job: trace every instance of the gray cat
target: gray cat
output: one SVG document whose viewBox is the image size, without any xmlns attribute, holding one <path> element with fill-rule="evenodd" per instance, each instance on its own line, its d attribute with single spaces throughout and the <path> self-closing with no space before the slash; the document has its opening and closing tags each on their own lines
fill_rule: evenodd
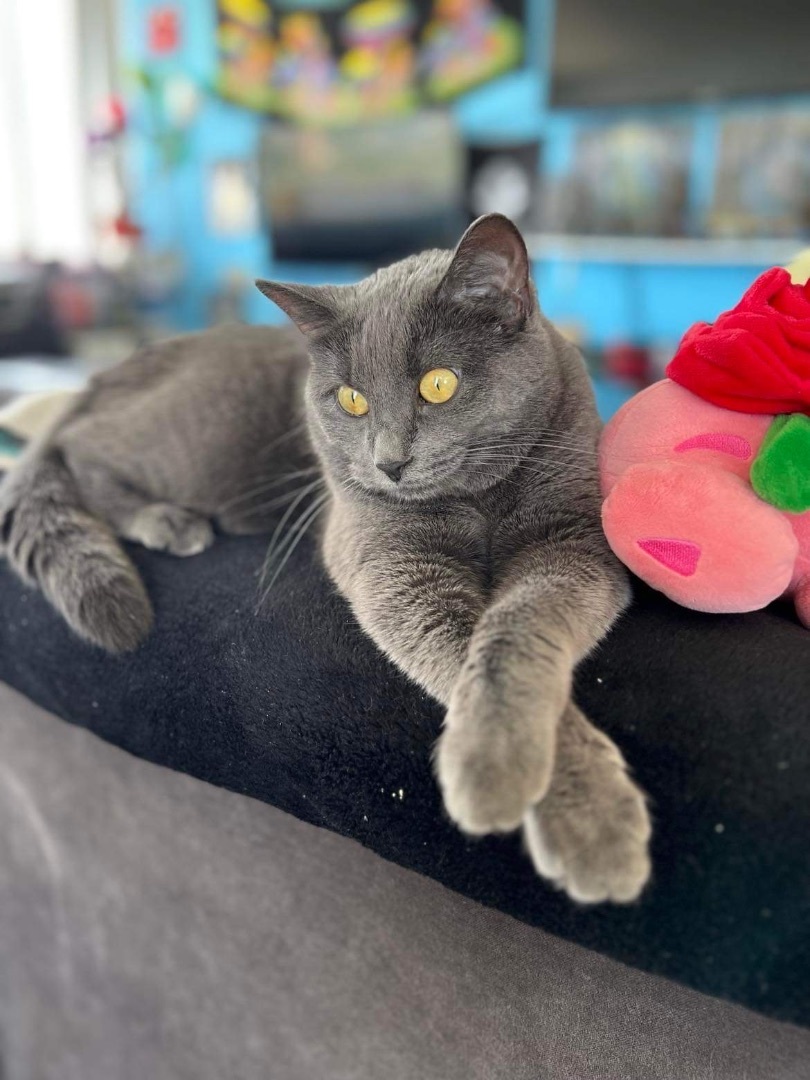
<svg viewBox="0 0 810 1080">
<path fill-rule="evenodd" d="M 649 875 L 647 808 L 616 746 L 584 717 L 571 698 L 572 671 L 606 634 L 628 600 L 628 581 L 601 534 L 596 449 L 599 426 L 582 357 L 539 312 L 523 239 L 509 220 L 490 214 L 470 226 L 454 253 L 433 250 L 404 260 L 349 288 L 258 283 L 301 329 L 226 328 L 177 339 L 142 351 L 117 369 L 100 376 L 0 487 L 0 519 L 5 555 L 25 581 L 36 582 L 79 635 L 112 651 L 133 648 L 150 631 L 150 599 L 116 536 L 182 556 L 201 551 L 213 540 L 212 522 L 228 533 L 266 529 L 268 509 L 288 497 L 298 516 L 287 550 L 322 510 L 325 516 L 322 547 L 326 567 L 365 631 L 402 671 L 447 707 L 434 763 L 448 813 L 465 832 L 476 835 L 522 828 L 536 869 L 580 901 L 629 901 L 638 896 Z"/>
</svg>

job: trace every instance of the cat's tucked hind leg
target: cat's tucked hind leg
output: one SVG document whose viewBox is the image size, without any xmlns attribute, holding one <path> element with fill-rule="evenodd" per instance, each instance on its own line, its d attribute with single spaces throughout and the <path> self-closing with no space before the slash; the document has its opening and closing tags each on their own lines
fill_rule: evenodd
<svg viewBox="0 0 810 1080">
<path fill-rule="evenodd" d="M 83 498 L 89 510 L 107 523 L 118 536 L 154 550 L 165 551 L 178 556 L 190 556 L 202 552 L 214 542 L 214 532 L 211 522 L 201 515 L 171 503 L 157 501 L 125 479 L 118 476 L 103 464 L 74 455 L 73 466 L 81 487 Z"/>
<path fill-rule="evenodd" d="M 192 556 L 205 550 L 213 543 L 214 533 L 210 521 L 198 514 L 168 503 L 150 503 L 138 509 L 121 529 L 121 534 L 127 539 L 137 542 L 150 549 L 165 551 L 178 556 Z"/>
<path fill-rule="evenodd" d="M 559 725 L 555 769 L 548 792 L 542 802 L 530 810 L 524 818 L 524 838 L 537 871 L 564 889 L 574 899 L 587 904 L 609 900 L 623 904 L 638 898 L 650 875 L 649 841 L 651 834 L 650 818 L 643 793 L 630 778 L 620 751 L 608 737 L 591 725 L 575 705 L 570 703 Z"/>
</svg>

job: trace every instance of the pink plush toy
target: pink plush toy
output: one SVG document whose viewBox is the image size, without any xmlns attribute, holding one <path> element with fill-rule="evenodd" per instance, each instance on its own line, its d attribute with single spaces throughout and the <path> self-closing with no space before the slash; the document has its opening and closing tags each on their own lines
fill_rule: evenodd
<svg viewBox="0 0 810 1080">
<path fill-rule="evenodd" d="M 711 326 L 699 324 L 687 333 L 664 379 L 632 398 L 606 426 L 600 449 L 604 530 L 614 552 L 637 576 L 681 605 L 707 612 L 743 612 L 759 609 L 781 596 L 792 596 L 801 622 L 810 626 L 810 286 L 793 286 L 786 271 L 775 270 L 761 276 L 739 305 Z"/>
</svg>

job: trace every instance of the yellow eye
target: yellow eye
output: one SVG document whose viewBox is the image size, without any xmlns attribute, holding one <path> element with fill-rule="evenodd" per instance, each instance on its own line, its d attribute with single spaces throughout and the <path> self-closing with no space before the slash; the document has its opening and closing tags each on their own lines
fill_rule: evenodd
<svg viewBox="0 0 810 1080">
<path fill-rule="evenodd" d="M 355 416 L 363 416 L 369 412 L 369 405 L 367 399 L 358 391 L 346 385 L 342 385 L 337 392 L 338 401 L 343 410 L 349 414 Z"/>
<path fill-rule="evenodd" d="M 458 385 L 458 377 L 452 370 L 441 368 L 436 368 L 426 373 L 422 378 L 419 385 L 419 391 L 422 398 L 430 403 L 437 404 L 446 402 L 452 398 L 456 392 Z"/>
</svg>

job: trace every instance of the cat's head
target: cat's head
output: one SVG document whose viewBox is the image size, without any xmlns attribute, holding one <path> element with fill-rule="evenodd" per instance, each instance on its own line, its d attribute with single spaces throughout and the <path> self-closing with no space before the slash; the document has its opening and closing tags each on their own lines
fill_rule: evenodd
<svg viewBox="0 0 810 1080">
<path fill-rule="evenodd" d="M 413 501 L 482 490 L 510 471 L 521 450 L 542 427 L 559 394 L 560 379 L 551 328 L 539 314 L 525 243 L 516 227 L 502 215 L 487 215 L 470 226 L 454 251 L 430 251 L 404 259 L 353 286 L 307 286 L 258 281 L 259 288 L 291 317 L 308 339 L 312 365 L 307 394 L 308 419 L 313 440 L 334 482 L 403 500 Z"/>
</svg>

